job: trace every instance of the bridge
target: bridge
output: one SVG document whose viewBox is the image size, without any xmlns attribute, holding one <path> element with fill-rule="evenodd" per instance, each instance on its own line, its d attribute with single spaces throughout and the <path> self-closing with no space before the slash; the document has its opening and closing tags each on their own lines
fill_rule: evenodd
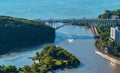
<svg viewBox="0 0 120 73">
<path fill-rule="evenodd" d="M 103 26 L 111 26 L 120 24 L 120 19 L 84 19 L 86 18 L 82 19 L 77 19 L 73 18 L 75 19 L 49 19 L 45 20 L 37 19 L 35 20 L 38 21 L 43 22 L 48 24 L 48 25 L 53 27 L 56 29 L 58 29 L 66 25 L 69 25 L 75 23 L 87 23 L 91 25 L 91 24 L 97 26 L 95 25 L 99 24 Z M 63 25 L 57 26 L 58 25 L 57 23 L 65 23 Z M 57 27 L 55 27 L 53 26 L 55 26 Z"/>
</svg>

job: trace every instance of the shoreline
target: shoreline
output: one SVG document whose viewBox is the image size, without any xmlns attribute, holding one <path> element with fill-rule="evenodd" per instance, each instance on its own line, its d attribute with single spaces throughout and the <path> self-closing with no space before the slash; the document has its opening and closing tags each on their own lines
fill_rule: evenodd
<svg viewBox="0 0 120 73">
<path fill-rule="evenodd" d="M 119 64 L 120 64 L 120 58 L 112 55 L 108 53 L 104 53 L 104 51 L 99 49 L 99 48 L 96 47 L 97 51 L 95 51 L 95 53 L 108 60 L 114 63 Z M 93 26 L 92 25 L 91 30 L 93 33 L 95 37 L 98 37 L 99 35 L 97 31 L 95 26 Z M 95 38 L 95 40 L 100 40 L 98 38 Z M 102 49 L 103 49 L 103 48 L 102 47 Z"/>
<path fill-rule="evenodd" d="M 115 57 L 110 56 L 109 54 L 105 54 L 105 53 L 99 51 L 95 51 L 95 53 L 108 60 L 112 62 L 112 63 L 119 64 L 120 64 L 120 60 L 115 58 Z"/>
</svg>

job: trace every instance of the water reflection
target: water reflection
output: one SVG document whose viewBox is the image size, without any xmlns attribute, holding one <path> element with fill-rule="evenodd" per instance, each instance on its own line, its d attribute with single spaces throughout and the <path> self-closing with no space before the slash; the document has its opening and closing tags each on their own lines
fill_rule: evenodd
<svg viewBox="0 0 120 73">
<path fill-rule="evenodd" d="M 85 64 L 81 62 L 79 67 L 81 68 L 85 66 Z"/>
</svg>

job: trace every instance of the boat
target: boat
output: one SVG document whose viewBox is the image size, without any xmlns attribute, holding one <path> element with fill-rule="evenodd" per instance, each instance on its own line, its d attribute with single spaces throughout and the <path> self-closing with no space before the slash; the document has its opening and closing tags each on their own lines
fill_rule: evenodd
<svg viewBox="0 0 120 73">
<path fill-rule="evenodd" d="M 71 35 L 68 40 L 69 43 L 72 43 L 74 40 Z"/>
</svg>

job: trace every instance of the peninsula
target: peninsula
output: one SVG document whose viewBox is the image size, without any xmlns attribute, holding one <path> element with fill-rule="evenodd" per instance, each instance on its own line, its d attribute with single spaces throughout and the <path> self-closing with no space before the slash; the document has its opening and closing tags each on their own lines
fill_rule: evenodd
<svg viewBox="0 0 120 73">
<path fill-rule="evenodd" d="M 58 69 L 71 68 L 75 68 L 79 67 L 80 63 L 79 59 L 78 59 L 72 54 L 66 50 L 64 50 L 64 49 L 60 47 L 56 47 L 55 45 L 47 45 L 49 46 L 45 46 L 41 52 L 36 52 L 36 56 L 33 58 L 34 62 L 35 63 L 30 66 L 26 65 L 22 68 L 17 69 L 15 66 L 0 66 L 0 73 L 44 73 L 53 72 Z"/>
</svg>

